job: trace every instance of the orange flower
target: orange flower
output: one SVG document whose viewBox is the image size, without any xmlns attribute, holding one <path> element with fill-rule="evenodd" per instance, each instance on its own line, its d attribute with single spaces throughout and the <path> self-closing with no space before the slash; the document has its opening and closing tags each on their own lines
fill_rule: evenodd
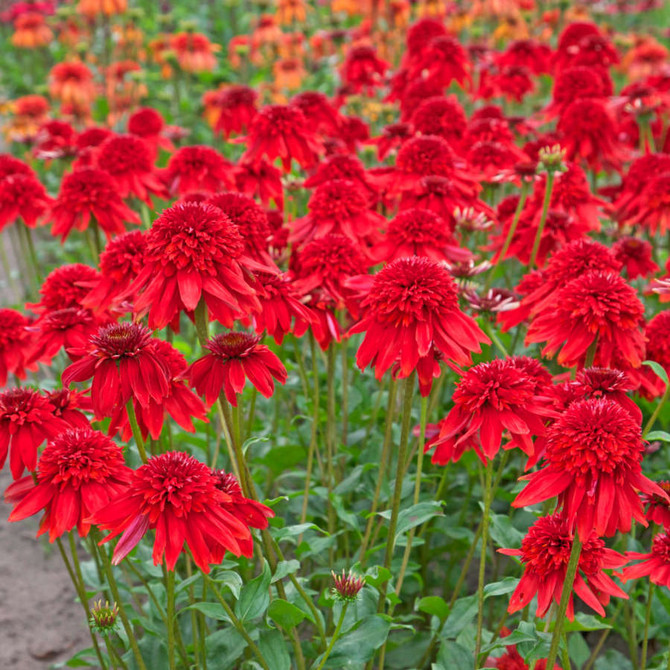
<svg viewBox="0 0 670 670">
<path fill-rule="evenodd" d="M 53 33 L 46 23 L 43 15 L 36 12 L 26 12 L 17 17 L 14 24 L 15 31 L 11 39 L 12 44 L 16 47 L 21 48 L 31 49 L 47 45 L 53 38 Z"/>
<path fill-rule="evenodd" d="M 146 86 L 131 74 L 143 70 L 139 64 L 131 60 L 124 60 L 110 65 L 105 72 L 105 89 L 111 111 L 108 119 L 112 124 L 116 121 L 121 113 L 139 104 L 140 100 L 148 94 Z"/>
<path fill-rule="evenodd" d="M 79 44 L 88 40 L 88 36 L 85 30 L 80 23 L 81 19 L 77 17 L 70 16 L 61 21 L 56 24 L 58 39 L 61 43 L 70 47 L 74 47 Z"/>
<path fill-rule="evenodd" d="M 21 142 L 34 138 L 38 131 L 41 124 L 48 119 L 49 103 L 46 98 L 40 95 L 28 95 L 17 99 L 10 104 L 10 108 L 13 112 L 15 116 L 4 129 L 4 133 L 9 141 Z"/>
<path fill-rule="evenodd" d="M 88 109 L 97 95 L 92 73 L 86 65 L 80 61 L 71 61 L 56 64 L 50 71 L 49 80 L 49 91 L 50 95 L 76 110 Z"/>
<path fill-rule="evenodd" d="M 170 41 L 170 46 L 174 50 L 178 63 L 183 70 L 189 72 L 195 72 L 212 71 L 216 68 L 217 62 L 214 53 L 220 50 L 220 46 L 212 43 L 209 40 L 205 35 L 198 33 L 183 32 L 173 35 Z"/>
<path fill-rule="evenodd" d="M 360 10 L 360 5 L 358 0 L 332 0 L 331 5 L 331 13 L 345 13 L 349 16 L 355 16 L 359 14 Z"/>
<path fill-rule="evenodd" d="M 90 19 L 94 19 L 101 14 L 108 16 L 124 13 L 127 9 L 127 0 L 80 0 L 78 6 L 78 10 L 81 14 Z"/>
<path fill-rule="evenodd" d="M 252 37 L 252 45 L 255 47 L 273 44 L 277 44 L 281 40 L 282 32 L 273 15 L 263 14 L 260 18 L 256 28 L 253 32 Z"/>
<path fill-rule="evenodd" d="M 172 69 L 169 64 L 166 57 L 171 48 L 170 41 L 170 35 L 162 34 L 155 39 L 149 42 L 148 46 L 154 61 L 161 66 L 161 74 L 163 78 L 169 78 L 172 74 Z"/>
<path fill-rule="evenodd" d="M 304 23 L 307 15 L 306 6 L 304 0 L 278 0 L 277 5 L 276 17 L 278 22 L 283 25 L 289 25 L 295 23 Z"/>
<path fill-rule="evenodd" d="M 280 89 L 296 90 L 300 88 L 304 79 L 307 74 L 302 62 L 298 59 L 283 59 L 275 62 L 273 69 L 273 73 L 276 86 Z"/>
<path fill-rule="evenodd" d="M 627 52 L 621 62 L 620 67 L 622 71 L 627 73 L 629 81 L 638 81 L 654 75 L 660 74 L 668 58 L 669 53 L 667 48 L 665 47 L 652 37 L 646 36 L 640 38 L 637 44 Z"/>
</svg>

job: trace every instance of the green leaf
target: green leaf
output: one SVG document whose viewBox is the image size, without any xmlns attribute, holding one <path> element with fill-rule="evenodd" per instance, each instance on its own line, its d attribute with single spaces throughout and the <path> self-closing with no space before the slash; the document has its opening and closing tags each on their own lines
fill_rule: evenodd
<svg viewBox="0 0 670 670">
<path fill-rule="evenodd" d="M 289 653 L 283 635 L 277 630 L 265 630 L 261 632 L 258 644 L 261 653 L 268 663 L 271 670 L 291 670 L 291 663 Z"/>
<path fill-rule="evenodd" d="M 332 652 L 326 663 L 325 667 L 342 669 L 347 668 L 358 668 L 363 664 L 370 660 L 375 650 L 381 647 L 387 639 L 391 624 L 387 617 L 377 614 L 363 618 L 351 629 L 338 640 L 333 648 Z"/>
<path fill-rule="evenodd" d="M 537 631 L 533 623 L 521 621 L 517 629 L 513 631 L 510 635 L 504 637 L 500 637 L 490 644 L 483 647 L 482 652 L 489 653 L 497 649 L 511 645 L 516 645 L 524 643 L 537 643 L 538 639 Z"/>
<path fill-rule="evenodd" d="M 244 586 L 235 607 L 235 613 L 242 622 L 248 621 L 256 618 L 262 615 L 268 607 L 270 600 L 269 591 L 271 576 L 270 568 L 266 560 L 264 561 L 262 573 Z"/>
<path fill-rule="evenodd" d="M 294 574 L 300 567 L 300 562 L 294 559 L 286 561 L 281 561 L 277 564 L 275 572 L 270 582 L 273 584 L 291 574 Z"/>
<path fill-rule="evenodd" d="M 504 578 L 500 581 L 488 584 L 484 588 L 484 598 L 492 596 L 497 596 L 507 594 L 513 592 L 516 588 L 520 580 L 518 578 L 509 576 Z"/>
<path fill-rule="evenodd" d="M 589 631 L 605 629 L 611 629 L 612 626 L 592 615 L 581 613 L 576 613 L 574 622 L 566 621 L 564 624 L 564 629 L 566 632 L 577 631 Z"/>
<path fill-rule="evenodd" d="M 229 589 L 236 599 L 239 599 L 241 590 L 243 583 L 241 576 L 237 572 L 230 570 L 224 570 L 216 573 L 216 577 L 212 577 L 212 580 L 223 585 Z"/>
<path fill-rule="evenodd" d="M 651 367 L 655 374 L 662 379 L 662 380 L 667 386 L 669 383 L 668 375 L 663 366 L 656 362 L 651 360 L 643 361 L 643 365 Z"/>
<path fill-rule="evenodd" d="M 384 567 L 380 566 L 374 566 L 378 568 L 375 574 L 367 574 L 365 577 L 365 583 L 373 586 L 378 589 L 382 584 L 386 582 L 390 579 L 392 575 L 391 571 Z"/>
<path fill-rule="evenodd" d="M 268 615 L 273 621 L 286 630 L 293 628 L 306 618 L 306 614 L 301 609 L 289 602 L 280 598 L 276 598 L 271 603 L 268 610 Z"/>
<path fill-rule="evenodd" d="M 428 596 L 423 598 L 419 601 L 417 606 L 419 610 L 438 617 L 442 621 L 449 615 L 449 607 L 445 600 L 438 596 Z"/>
<path fill-rule="evenodd" d="M 396 531 L 396 541 L 402 535 L 411 529 L 418 526 L 431 519 L 437 516 L 443 516 L 442 509 L 443 501 L 424 501 L 403 510 L 399 513 Z"/>
<path fill-rule="evenodd" d="M 473 595 L 457 599 L 445 623 L 442 634 L 443 638 L 454 638 L 474 619 L 478 606 L 478 600 L 476 595 Z"/>
<path fill-rule="evenodd" d="M 246 648 L 247 644 L 243 637 L 231 626 L 213 632 L 207 636 L 206 641 L 207 664 L 208 670 L 215 670 L 219 668 L 225 668 L 227 669 L 239 667 L 235 662 L 242 654 Z"/>
<path fill-rule="evenodd" d="M 230 622 L 230 619 L 225 610 L 220 603 L 198 602 L 183 608 L 189 610 L 193 609 L 201 612 L 206 616 L 213 619 L 223 621 Z"/>
<path fill-rule="evenodd" d="M 644 437 L 648 441 L 655 441 L 670 442 L 670 433 L 663 431 L 651 431 Z"/>
<path fill-rule="evenodd" d="M 454 670 L 457 668 L 468 668 L 472 665 L 474 656 L 473 652 L 467 649 L 454 641 L 446 640 L 441 643 L 436 663 L 432 667 L 441 670 Z"/>
<path fill-rule="evenodd" d="M 508 515 L 491 514 L 490 519 L 490 534 L 492 539 L 498 546 L 506 548 L 517 547 L 521 544 L 524 534 L 513 526 L 512 521 Z"/>
</svg>

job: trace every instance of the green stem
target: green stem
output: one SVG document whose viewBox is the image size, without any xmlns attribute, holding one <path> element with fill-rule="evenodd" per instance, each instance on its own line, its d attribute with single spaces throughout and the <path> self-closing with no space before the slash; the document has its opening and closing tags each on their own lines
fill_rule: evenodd
<svg viewBox="0 0 670 670">
<path fill-rule="evenodd" d="M 202 296 L 196 308 L 194 314 L 194 319 L 197 336 L 202 348 L 209 340 L 208 327 L 209 320 L 207 306 Z"/>
<path fill-rule="evenodd" d="M 175 574 L 173 570 L 165 569 L 165 579 L 167 598 L 167 611 L 166 615 L 167 631 L 168 663 L 170 670 L 175 670 L 175 645 L 174 638 L 175 616 Z"/>
<path fill-rule="evenodd" d="M 126 404 L 126 408 L 130 425 L 139 453 L 141 459 L 143 463 L 147 463 L 148 459 L 146 453 L 144 441 L 138 424 L 132 397 L 131 397 Z"/>
<path fill-rule="evenodd" d="M 654 593 L 654 585 L 650 578 L 648 585 L 647 599 L 645 615 L 644 636 L 642 647 L 640 663 L 640 670 L 646 670 L 646 666 L 648 649 L 648 642 L 649 628 L 651 616 L 651 609 Z"/>
<path fill-rule="evenodd" d="M 332 502 L 332 495 L 334 484 L 335 432 L 336 413 L 335 408 L 335 382 L 336 372 L 335 368 L 336 354 L 335 342 L 332 342 L 327 352 L 327 412 L 326 435 L 326 471 L 327 505 L 327 511 L 328 531 L 331 535 L 335 533 L 336 523 L 336 517 Z M 331 544 L 329 551 L 329 563 L 333 566 L 334 548 Z"/>
<path fill-rule="evenodd" d="M 5 244 L 6 236 L 3 235 L 0 239 L 0 257 L 5 275 L 7 279 L 8 285 L 12 294 L 12 298 L 20 302 L 21 296 L 17 289 L 17 287 L 12 274 L 12 269 L 8 259 Z"/>
<path fill-rule="evenodd" d="M 531 253 L 528 269 L 530 272 L 534 269 L 548 213 L 553 188 L 554 178 L 554 172 L 547 172 L 544 199 L 541 217 Z"/>
<path fill-rule="evenodd" d="M 578 568 L 581 551 L 582 543 L 577 532 L 575 532 L 569 560 L 567 567 L 560 601 L 557 612 L 553 635 L 547 661 L 546 668 L 553 668 L 556 661 L 568 604 L 573 590 L 574 583 Z"/>
<path fill-rule="evenodd" d="M 347 347 L 348 343 L 348 339 L 344 338 L 340 345 L 341 349 L 342 386 L 342 413 L 341 444 L 346 447 L 347 443 L 348 425 L 348 355 Z"/>
<path fill-rule="evenodd" d="M 345 602 L 342 608 L 334 633 L 323 657 L 316 670 L 322 670 L 339 636 L 344 620 L 349 603 Z"/>
<path fill-rule="evenodd" d="M 648 421 L 642 433 L 643 438 L 649 433 L 651 429 L 654 425 L 661 411 L 667 400 L 670 395 L 670 385 L 666 385 L 666 387 L 662 397 Z"/>
<path fill-rule="evenodd" d="M 619 603 L 617 608 L 612 616 L 608 621 L 612 628 L 605 629 L 601 634 L 587 661 L 582 670 L 591 670 L 605 642 L 614 628 L 613 627 L 624 608 L 625 600 L 621 600 Z"/>
<path fill-rule="evenodd" d="M 30 257 L 36 277 L 40 284 L 42 281 L 42 275 L 33 240 L 31 228 L 24 224 L 19 224 L 22 226 L 25 236 Z"/>
<path fill-rule="evenodd" d="M 482 321 L 484 329 L 490 338 L 493 343 L 503 356 L 507 358 L 509 355 L 506 349 L 498 337 L 492 325 L 487 317 L 485 316 Z"/>
</svg>

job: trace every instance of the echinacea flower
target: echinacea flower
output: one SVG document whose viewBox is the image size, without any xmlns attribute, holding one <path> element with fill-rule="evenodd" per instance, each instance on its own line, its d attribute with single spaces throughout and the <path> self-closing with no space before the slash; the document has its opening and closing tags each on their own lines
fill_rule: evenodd
<svg viewBox="0 0 670 670">
<path fill-rule="evenodd" d="M 36 178 L 35 172 L 24 162 L 10 154 L 0 153 L 0 180 L 4 179 L 9 176 L 23 174 L 21 175 L 31 176 Z"/>
<path fill-rule="evenodd" d="M 10 469 L 14 479 L 20 478 L 26 468 L 30 473 L 36 469 L 38 447 L 46 440 L 54 437 L 69 426 L 64 420 L 54 415 L 54 406 L 47 397 L 30 388 L 13 388 L 0 393 L 0 469 L 4 466 L 9 451 L 10 458 Z"/>
<path fill-rule="evenodd" d="M 142 138 L 151 148 L 155 157 L 160 149 L 170 152 L 174 151 L 174 144 L 163 134 L 165 129 L 165 122 L 161 114 L 156 110 L 150 107 L 143 107 L 133 112 L 128 119 L 127 129 L 130 134 Z"/>
<path fill-rule="evenodd" d="M 28 328 L 29 320 L 22 314 L 16 310 L 5 308 L 0 308 L 0 387 L 6 386 L 9 373 L 15 374 L 19 379 L 26 379 L 25 368 L 33 337 L 31 332 Z"/>
<path fill-rule="evenodd" d="M 670 528 L 670 481 L 658 481 L 658 485 L 667 495 L 663 497 L 653 493 L 642 493 L 641 496 L 642 503 L 645 508 L 645 516 L 648 522 L 657 524 L 665 529 Z"/>
<path fill-rule="evenodd" d="M 29 303 L 25 306 L 37 313 L 41 314 L 52 311 L 74 307 L 83 307 L 82 302 L 88 293 L 90 283 L 97 281 L 100 275 L 94 268 L 80 263 L 59 266 L 47 275 L 40 289 L 40 302 L 33 304 Z"/>
<path fill-rule="evenodd" d="M 537 594 L 537 617 L 543 618 L 553 603 L 557 605 L 560 601 L 574 538 L 573 533 L 565 518 L 557 514 L 539 518 L 529 529 L 519 549 L 499 549 L 500 553 L 519 557 L 524 567 L 524 573 L 510 600 L 508 611 L 512 613 L 525 608 Z M 627 561 L 624 556 L 606 547 L 604 542 L 593 533 L 589 533 L 583 540 L 576 575 L 566 613 L 569 620 L 574 620 L 574 595 L 578 596 L 585 604 L 600 615 L 605 616 L 604 606 L 608 604 L 611 596 L 627 599 L 627 595 L 603 570 L 621 567 Z"/>
<path fill-rule="evenodd" d="M 171 195 L 183 195 L 194 192 L 216 193 L 234 188 L 235 182 L 232 170 L 233 166 L 220 154 L 210 147 L 203 145 L 180 147 L 171 157 L 166 168 L 165 177 Z"/>
<path fill-rule="evenodd" d="M 570 533 L 575 527 L 582 541 L 595 531 L 598 536 L 612 536 L 618 531 L 629 532 L 633 519 L 647 526 L 637 491 L 666 496 L 661 488 L 642 474 L 641 462 L 644 449 L 639 420 L 615 401 L 607 398 L 574 401 L 548 429 L 545 456 L 545 465 L 541 470 L 521 477 L 528 482 L 512 503 L 515 508 L 533 504 L 558 496 L 558 507 L 565 517 Z"/>
<path fill-rule="evenodd" d="M 349 330 L 349 333 L 366 333 L 356 355 L 357 365 L 363 370 L 369 365 L 374 366 L 376 379 L 380 379 L 394 363 L 399 362 L 398 378 L 406 378 L 415 370 L 421 358 L 431 355 L 433 349 L 437 350 L 450 365 L 468 365 L 471 361 L 471 352 L 480 352 L 480 343 L 489 343 L 488 339 L 473 320 L 459 310 L 455 283 L 444 266 L 425 258 L 415 256 L 396 260 L 390 263 L 374 276 L 368 293 L 362 303 L 363 318 Z"/>
<path fill-rule="evenodd" d="M 248 527 L 259 529 L 265 529 L 268 525 L 268 519 L 274 517 L 274 512 L 268 507 L 259 502 L 244 497 L 242 493 L 240 485 L 237 479 L 234 475 L 223 470 L 212 470 L 212 475 L 216 481 L 215 486 L 231 498 L 222 503 L 224 509 L 243 521 Z"/>
<path fill-rule="evenodd" d="M 170 451 L 150 458 L 147 463 L 131 474 L 129 484 L 125 492 L 113 499 L 109 505 L 92 515 L 89 521 L 110 532 L 101 542 L 107 542 L 120 535 L 112 556 L 113 565 L 120 563 L 150 529 L 155 529 L 153 559 L 155 566 L 164 562 L 168 570 L 173 570 L 186 544 L 197 566 L 207 574 L 211 564 L 221 563 L 221 553 L 228 551 L 237 556 L 251 556 L 253 549 L 251 533 L 243 519 L 226 510 L 225 504 L 233 501 L 232 497 L 218 488 L 216 479 L 207 466 L 186 453 Z"/>
<path fill-rule="evenodd" d="M 625 567 L 622 572 L 621 577 L 624 582 L 642 577 L 648 576 L 652 583 L 670 588 L 670 534 L 665 531 L 656 535 L 653 540 L 650 553 L 634 552 L 626 552 L 626 558 L 630 560 L 640 560 L 641 562 Z"/>
<path fill-rule="evenodd" d="M 363 91 L 369 91 L 383 84 L 385 74 L 391 67 L 389 63 L 380 59 L 373 47 L 368 45 L 357 45 L 348 50 L 340 70 L 340 74 L 344 83 L 355 93 Z"/>
<path fill-rule="evenodd" d="M 90 427 L 90 423 L 84 411 L 91 412 L 91 402 L 89 397 L 79 392 L 64 388 L 51 391 L 47 391 L 46 396 L 54 408 L 52 412 L 55 417 L 60 418 L 67 423 L 70 428 L 86 428 Z"/>
<path fill-rule="evenodd" d="M 80 358 L 65 369 L 62 375 L 63 386 L 68 386 L 73 382 L 81 382 L 92 379 L 91 394 L 95 415 L 98 420 L 111 416 L 117 408 L 124 407 L 132 397 L 145 407 L 152 400 L 159 402 L 169 393 L 169 371 L 164 360 L 156 354 L 151 344 L 151 331 L 143 325 L 135 323 L 120 323 L 101 326 L 90 339 Z"/>
<path fill-rule="evenodd" d="M 342 121 L 339 112 L 329 100 L 325 94 L 317 91 L 302 91 L 293 97 L 289 104 L 299 108 L 315 127 L 316 131 L 328 137 L 333 137 L 337 135 Z"/>
<path fill-rule="evenodd" d="M 659 266 L 653 261 L 652 254 L 653 249 L 651 243 L 646 240 L 637 237 L 627 236 L 623 236 L 616 241 L 612 247 L 615 256 L 625 269 L 627 277 L 631 281 L 639 277 L 647 278 L 659 271 Z"/>
<path fill-rule="evenodd" d="M 634 390 L 636 385 L 625 372 L 618 370 L 592 367 L 578 371 L 573 384 L 576 388 L 577 394 L 583 398 L 607 398 L 616 402 L 629 412 L 634 419 L 641 423 L 643 417 L 640 408 L 626 393 Z"/>
<path fill-rule="evenodd" d="M 181 32 L 173 35 L 170 40 L 170 46 L 176 56 L 179 66 L 186 72 L 208 72 L 214 70 L 217 64 L 215 53 L 219 51 L 221 47 L 217 44 L 212 43 L 205 34 L 190 32 Z"/>
<path fill-rule="evenodd" d="M 665 310 L 658 313 L 645 326 L 646 351 L 646 358 L 659 364 L 670 374 L 670 311 Z M 650 369 L 645 366 L 640 371 L 645 383 L 640 390 L 643 395 L 649 399 L 662 395 L 665 390 L 665 382 Z"/>
<path fill-rule="evenodd" d="M 74 227 L 80 231 L 86 230 L 92 221 L 98 224 L 108 239 L 125 232 L 124 222 L 140 225 L 141 221 L 138 215 L 124 203 L 110 175 L 100 170 L 91 168 L 83 168 L 66 175 L 63 179 L 59 193 L 51 209 L 52 231 L 53 236 L 60 236 L 63 243 Z"/>
<path fill-rule="evenodd" d="M 83 63 L 78 61 L 56 63 L 49 73 L 49 93 L 51 97 L 61 101 L 64 105 L 70 105 L 76 110 L 81 112 L 89 109 L 96 96 L 96 90 L 91 70 Z"/>
<path fill-rule="evenodd" d="M 236 167 L 236 182 L 237 190 L 253 198 L 257 197 L 265 207 L 269 207 L 272 202 L 282 211 L 284 203 L 283 183 L 281 177 L 281 171 L 265 159 L 255 161 L 240 161 Z"/>
<path fill-rule="evenodd" d="M 427 99 L 420 103 L 410 119 L 414 130 L 422 135 L 442 136 L 454 149 L 460 150 L 467 125 L 467 118 L 461 105 L 455 96 L 435 96 Z"/>
<path fill-rule="evenodd" d="M 39 458 L 36 482 L 29 476 L 15 482 L 5 491 L 5 501 L 16 503 L 9 517 L 10 522 L 19 521 L 44 510 L 37 536 L 48 532 L 50 543 L 75 527 L 81 537 L 86 537 L 90 529 L 90 522 L 86 520 L 95 512 L 111 503 L 126 487 L 132 471 L 125 464 L 122 447 L 98 431 L 88 428 L 69 429 L 50 440 Z"/>
<path fill-rule="evenodd" d="M 433 38 L 422 50 L 420 54 L 416 59 L 410 71 L 410 78 L 423 77 L 427 82 L 434 83 L 443 88 L 448 86 L 454 81 L 466 88 L 471 84 L 470 65 L 466 51 L 456 38 L 448 35 L 442 35 Z"/>
<path fill-rule="evenodd" d="M 257 111 L 256 102 L 258 95 L 253 89 L 247 86 L 238 84 L 231 84 L 217 91 L 207 92 L 203 98 L 203 102 L 205 106 L 205 114 L 216 133 L 221 133 L 227 138 L 234 134 L 238 134 L 247 130 Z"/>
<path fill-rule="evenodd" d="M 44 187 L 35 177 L 25 174 L 13 174 L 0 180 L 0 230 L 13 223 L 20 217 L 27 227 L 33 228 L 37 226 L 39 220 L 46 215 L 53 201 L 48 195 Z"/>
<path fill-rule="evenodd" d="M 331 571 L 333 579 L 333 586 L 331 590 L 332 594 L 339 600 L 345 602 L 355 602 L 358 598 L 358 594 L 365 585 L 365 579 L 358 576 L 351 571 L 347 572 L 343 569 L 341 575 Z"/>
<path fill-rule="evenodd" d="M 226 398 L 233 406 L 237 406 L 237 396 L 243 391 L 247 378 L 264 397 L 270 397 L 274 391 L 274 379 L 284 385 L 288 376 L 283 365 L 276 355 L 265 345 L 259 344 L 260 337 L 241 332 L 231 332 L 215 336 L 205 344 L 205 348 L 210 352 L 193 363 L 184 374 L 200 395 L 204 396 L 207 404 L 212 406 L 223 391 Z"/>
<path fill-rule="evenodd" d="M 165 210 L 146 234 L 145 265 L 129 289 L 141 292 L 134 305 L 135 312 L 139 315 L 148 314 L 149 327 L 156 329 L 163 328 L 175 319 L 181 311 L 193 312 L 202 298 L 212 317 L 224 325 L 231 328 L 235 319 L 259 310 L 260 304 L 257 297 L 252 270 L 272 270 L 244 255 L 243 239 L 234 223 L 219 209 L 211 205 L 199 203 L 183 203 Z"/>
</svg>

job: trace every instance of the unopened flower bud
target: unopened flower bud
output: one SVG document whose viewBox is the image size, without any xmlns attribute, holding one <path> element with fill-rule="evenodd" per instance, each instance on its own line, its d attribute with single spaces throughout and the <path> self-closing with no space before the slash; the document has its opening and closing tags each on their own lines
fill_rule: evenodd
<svg viewBox="0 0 670 670">
<path fill-rule="evenodd" d="M 357 600 L 358 594 L 365 584 L 364 580 L 351 572 L 347 573 L 343 570 L 341 575 L 334 574 L 336 572 L 331 572 L 334 582 L 332 590 L 333 595 L 339 600 L 347 602 L 353 602 Z"/>
</svg>

